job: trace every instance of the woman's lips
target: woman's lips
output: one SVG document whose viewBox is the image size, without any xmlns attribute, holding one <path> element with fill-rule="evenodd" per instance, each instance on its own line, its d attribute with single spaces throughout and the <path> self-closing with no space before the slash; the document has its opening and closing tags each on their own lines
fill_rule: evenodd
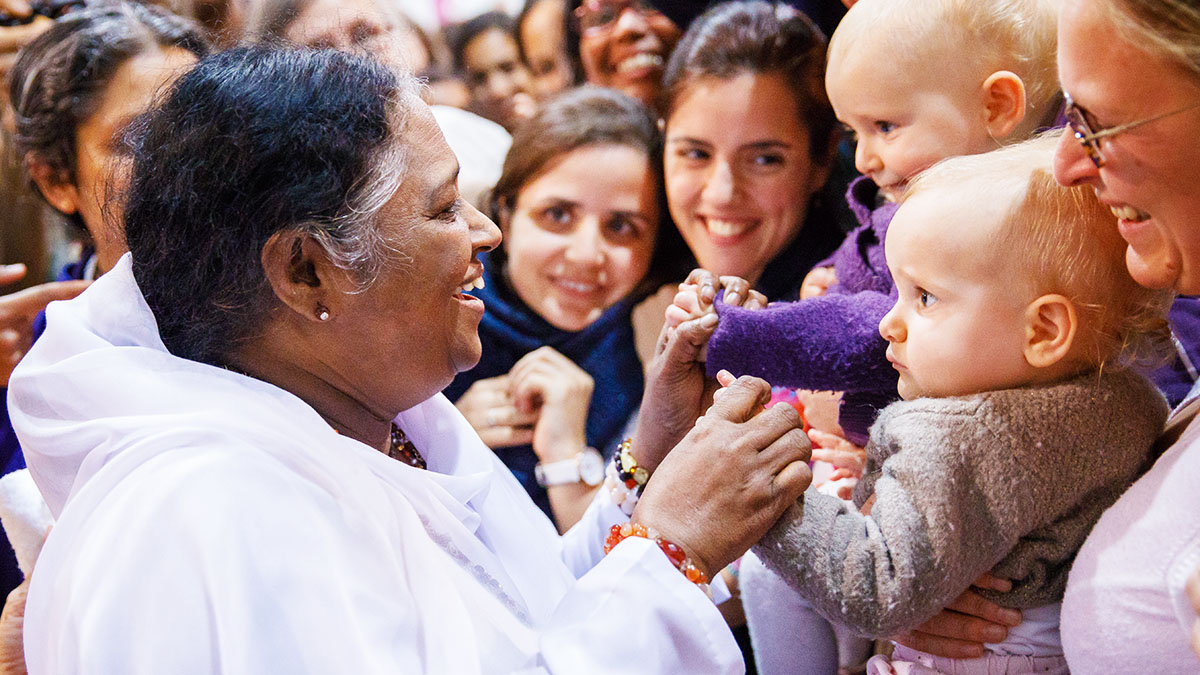
<svg viewBox="0 0 1200 675">
<path fill-rule="evenodd" d="M 709 238 L 714 244 L 727 246 L 739 243 L 757 226 L 757 221 L 749 220 L 733 220 L 710 217 L 699 217 L 698 219 Z"/>
</svg>

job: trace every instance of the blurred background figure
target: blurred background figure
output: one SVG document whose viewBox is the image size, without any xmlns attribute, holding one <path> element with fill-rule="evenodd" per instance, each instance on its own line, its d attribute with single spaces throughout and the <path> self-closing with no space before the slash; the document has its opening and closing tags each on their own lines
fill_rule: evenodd
<svg viewBox="0 0 1200 675">
<path fill-rule="evenodd" d="M 681 28 L 656 6 L 644 0 L 571 0 L 567 6 L 569 14 L 567 45 L 568 53 L 577 59 L 588 83 L 617 89 L 657 110 L 665 65 L 681 34 Z"/>
<path fill-rule="evenodd" d="M 332 47 L 397 63 L 419 65 L 437 62 L 429 41 L 410 39 L 416 26 L 399 10 L 396 0 L 250 0 L 244 39 L 253 42 L 278 40 L 314 47 Z M 488 193 L 498 178 L 512 139 L 502 126 L 464 110 L 431 102 L 431 110 L 448 143 L 460 162 L 459 189 L 463 196 L 477 206 L 485 206 Z"/>
<path fill-rule="evenodd" d="M 516 36 L 521 56 L 530 73 L 532 91 L 537 98 L 545 99 L 581 81 L 583 76 L 576 71 L 567 55 L 566 40 L 566 0 L 528 0 L 516 20 Z"/>
<path fill-rule="evenodd" d="M 501 12 L 490 12 L 473 18 L 449 31 L 449 41 L 455 69 L 466 82 L 470 93 L 470 110 L 503 126 L 511 132 L 520 123 L 532 116 L 536 107 L 531 91 L 532 87 L 530 73 L 521 57 L 516 37 L 515 20 Z"/>
</svg>

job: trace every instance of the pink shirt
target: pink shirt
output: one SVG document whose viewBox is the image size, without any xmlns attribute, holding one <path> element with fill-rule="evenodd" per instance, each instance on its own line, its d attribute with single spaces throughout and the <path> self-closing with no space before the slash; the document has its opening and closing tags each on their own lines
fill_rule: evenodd
<svg viewBox="0 0 1200 675">
<path fill-rule="evenodd" d="M 1177 442 L 1102 516 L 1081 549 L 1071 571 L 1063 605 L 1061 632 L 1064 650 L 1072 673 L 1140 674 L 1152 672 L 1158 675 L 1200 672 L 1200 661 L 1189 647 L 1189 635 L 1196 616 L 1186 596 L 1185 585 L 1190 574 L 1200 565 L 1200 422 L 1192 422 Z"/>
</svg>

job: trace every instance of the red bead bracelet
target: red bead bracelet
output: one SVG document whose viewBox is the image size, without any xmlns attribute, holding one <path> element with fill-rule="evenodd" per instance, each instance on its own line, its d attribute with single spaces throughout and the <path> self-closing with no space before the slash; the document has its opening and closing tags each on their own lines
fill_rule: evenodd
<svg viewBox="0 0 1200 675">
<path fill-rule="evenodd" d="M 674 543 L 658 535 L 656 531 L 643 525 L 626 522 L 622 524 L 612 526 L 605 542 L 604 549 L 605 554 L 609 553 L 615 546 L 628 537 L 639 537 L 652 540 L 680 572 L 690 581 L 696 584 L 711 597 L 711 592 L 708 587 L 709 581 L 707 575 L 693 563 L 681 547 Z"/>
</svg>

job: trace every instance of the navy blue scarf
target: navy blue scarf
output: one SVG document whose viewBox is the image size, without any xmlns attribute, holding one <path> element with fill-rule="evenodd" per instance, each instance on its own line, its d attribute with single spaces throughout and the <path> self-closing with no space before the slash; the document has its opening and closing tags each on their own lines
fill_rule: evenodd
<svg viewBox="0 0 1200 675">
<path fill-rule="evenodd" d="M 476 381 L 507 374 L 519 359 L 542 346 L 551 346 L 593 377 L 594 387 L 586 424 L 587 445 L 598 448 L 608 459 L 622 439 L 620 434 L 640 403 L 644 383 L 641 363 L 636 353 L 630 315 L 634 302 L 628 298 L 612 306 L 582 331 L 570 332 L 555 328 L 520 300 L 502 277 L 493 257 L 484 258 L 486 288 L 473 293 L 484 301 L 486 309 L 479 331 L 482 344 L 482 356 L 478 365 L 470 371 L 460 373 L 444 392 L 454 402 Z M 512 471 L 543 511 L 551 514 L 546 490 L 537 485 L 532 472 L 538 460 L 530 445 L 497 450 L 497 454 Z"/>
</svg>

